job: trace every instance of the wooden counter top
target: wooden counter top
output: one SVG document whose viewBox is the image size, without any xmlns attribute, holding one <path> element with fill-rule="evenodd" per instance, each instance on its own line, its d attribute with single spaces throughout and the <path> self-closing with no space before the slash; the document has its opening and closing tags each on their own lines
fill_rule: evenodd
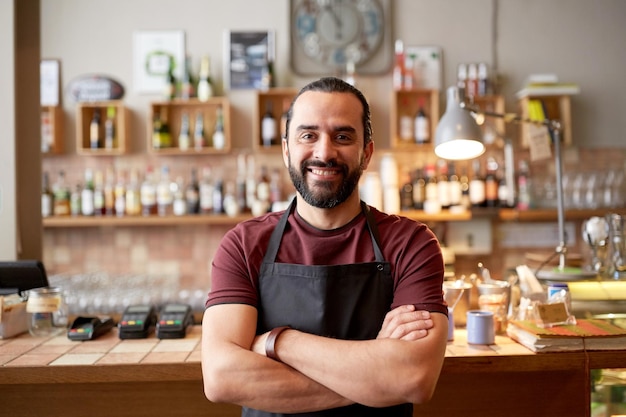
<svg viewBox="0 0 626 417">
<path fill-rule="evenodd" d="M 0 340 L 0 403 L 13 415 L 35 415 L 39 409 L 30 409 L 24 405 L 25 398 L 35 398 L 53 403 L 59 412 L 50 415 L 81 415 L 66 404 L 71 396 L 98 391 L 99 396 L 92 400 L 104 404 L 101 414 L 89 407 L 91 416 L 105 415 L 178 415 L 167 411 L 168 395 L 184 398 L 186 416 L 201 412 L 205 415 L 239 416 L 239 408 L 231 405 L 213 404 L 206 400 L 202 392 L 200 326 L 193 326 L 184 339 L 160 340 L 153 336 L 140 340 L 119 340 L 116 329 L 93 341 L 78 342 L 69 340 L 65 335 L 49 338 L 37 338 L 25 334 L 12 339 Z M 595 352 L 535 353 L 504 336 L 497 336 L 494 346 L 473 346 L 467 344 L 465 330 L 456 330 L 454 341 L 448 343 L 443 369 L 432 403 L 416 407 L 416 415 L 427 416 L 549 415 L 589 416 L 589 372 L 590 368 L 626 367 L 626 351 Z M 133 391 L 137 396 L 134 413 L 125 414 L 120 406 L 111 405 L 111 398 L 121 389 Z M 483 400 L 487 393 L 498 399 L 490 405 Z M 537 410 L 537 400 L 545 409 L 546 413 Z M 456 399 L 452 404 L 451 395 Z"/>
</svg>

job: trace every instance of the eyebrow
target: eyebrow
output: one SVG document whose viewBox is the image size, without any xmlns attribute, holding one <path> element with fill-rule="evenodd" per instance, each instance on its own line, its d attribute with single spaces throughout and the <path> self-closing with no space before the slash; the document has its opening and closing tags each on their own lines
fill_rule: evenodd
<svg viewBox="0 0 626 417">
<path fill-rule="evenodd" d="M 333 132 L 343 132 L 356 133 L 356 129 L 353 127 L 349 125 L 344 125 L 346 126 L 337 126 L 332 128 Z M 319 126 L 317 125 L 299 125 L 296 129 L 296 131 L 313 130 L 319 130 Z"/>
</svg>

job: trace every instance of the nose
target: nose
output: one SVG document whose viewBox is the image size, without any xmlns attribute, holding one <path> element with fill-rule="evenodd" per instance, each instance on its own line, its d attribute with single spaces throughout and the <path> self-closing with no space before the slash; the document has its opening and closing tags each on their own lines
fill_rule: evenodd
<svg viewBox="0 0 626 417">
<path fill-rule="evenodd" d="M 334 142 L 329 134 L 324 133 L 320 135 L 318 139 L 315 143 L 313 156 L 316 159 L 324 161 L 328 161 L 336 158 L 337 154 L 336 148 Z"/>
</svg>

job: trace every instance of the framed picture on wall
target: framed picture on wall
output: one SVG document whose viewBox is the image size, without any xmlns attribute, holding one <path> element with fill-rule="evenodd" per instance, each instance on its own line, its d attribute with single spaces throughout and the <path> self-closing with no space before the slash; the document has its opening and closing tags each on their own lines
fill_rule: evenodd
<svg viewBox="0 0 626 417">
<path fill-rule="evenodd" d="M 268 60 L 274 61 L 275 48 L 274 35 L 273 31 L 229 31 L 225 31 L 225 69 L 226 81 L 225 85 L 232 89 L 261 89 L 263 76 Z"/>
<path fill-rule="evenodd" d="M 166 31 L 137 31 L 133 33 L 133 78 L 134 90 L 139 93 L 162 93 L 166 85 L 166 78 L 171 64 L 173 68 L 173 73 L 176 79 L 182 79 L 185 62 L 185 32 L 181 30 L 170 30 Z"/>
</svg>

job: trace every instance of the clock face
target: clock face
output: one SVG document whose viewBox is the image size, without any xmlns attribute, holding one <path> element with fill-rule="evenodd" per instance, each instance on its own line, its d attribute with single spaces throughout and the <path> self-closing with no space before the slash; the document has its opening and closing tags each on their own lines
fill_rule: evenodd
<svg viewBox="0 0 626 417">
<path fill-rule="evenodd" d="M 292 24 L 292 62 L 296 71 L 301 73 L 307 71 L 298 71 L 296 64 L 306 64 L 307 59 L 313 66 L 313 71 L 344 70 L 349 62 L 354 63 L 357 69 L 368 62 L 382 47 L 387 30 L 386 25 L 386 11 L 380 0 L 292 0 L 291 20 Z"/>
</svg>

